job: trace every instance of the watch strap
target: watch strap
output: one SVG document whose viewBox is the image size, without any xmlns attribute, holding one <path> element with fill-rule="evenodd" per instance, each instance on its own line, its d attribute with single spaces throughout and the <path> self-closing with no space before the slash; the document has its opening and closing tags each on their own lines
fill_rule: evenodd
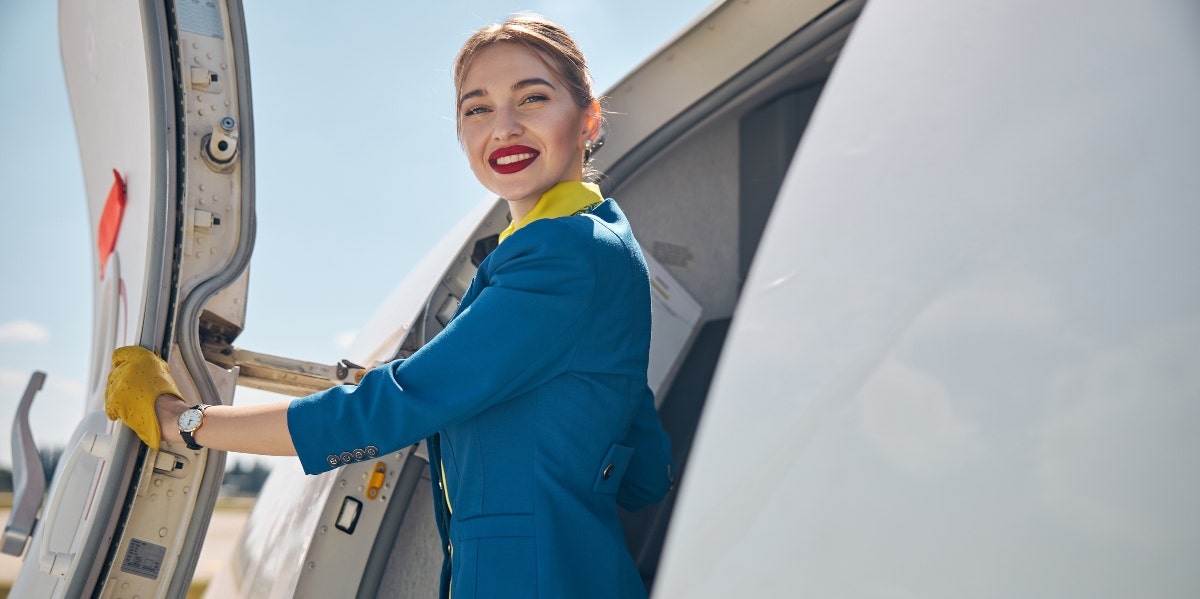
<svg viewBox="0 0 1200 599">
<path fill-rule="evenodd" d="M 203 449 L 203 446 L 198 443 L 192 434 L 196 430 L 203 424 L 203 413 L 210 405 L 201 403 L 193 406 L 188 410 L 194 409 L 200 411 L 202 415 L 201 423 L 196 428 L 191 431 L 184 431 L 181 427 L 180 434 L 188 449 L 195 450 Z"/>
</svg>

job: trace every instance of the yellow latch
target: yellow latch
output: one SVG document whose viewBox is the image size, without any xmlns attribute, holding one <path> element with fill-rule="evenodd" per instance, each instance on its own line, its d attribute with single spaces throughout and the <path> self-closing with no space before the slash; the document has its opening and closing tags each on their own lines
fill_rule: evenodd
<svg viewBox="0 0 1200 599">
<path fill-rule="evenodd" d="M 369 480 L 366 490 L 366 497 L 371 500 L 376 499 L 379 495 L 380 490 L 383 486 L 385 482 L 387 471 L 387 467 L 384 462 L 380 461 L 375 464 L 374 471 Z"/>
</svg>

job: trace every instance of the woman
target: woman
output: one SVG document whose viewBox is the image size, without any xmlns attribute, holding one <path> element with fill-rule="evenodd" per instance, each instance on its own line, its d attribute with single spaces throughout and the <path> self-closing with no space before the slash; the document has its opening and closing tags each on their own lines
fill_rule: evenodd
<svg viewBox="0 0 1200 599">
<path fill-rule="evenodd" d="M 582 54 L 564 30 L 540 17 L 525 14 L 479 30 L 467 40 L 455 63 L 459 138 L 475 175 L 484 186 L 508 202 L 512 220 L 497 249 L 483 261 L 456 314 L 444 331 L 410 357 L 370 370 L 356 386 L 341 386 L 287 403 L 264 406 L 186 406 L 161 359 L 139 347 L 117 349 L 106 399 L 109 416 L 122 419 L 155 449 L 162 438 L 199 447 L 271 455 L 297 455 L 308 474 L 393 452 L 427 437 L 438 522 L 445 548 L 441 595 L 459 597 L 641 597 L 646 594 L 623 539 L 615 506 L 635 509 L 660 500 L 672 485 L 669 447 L 646 383 L 650 330 L 650 297 L 645 262 L 620 209 L 583 178 L 588 154 L 600 128 L 601 113 Z"/>
</svg>

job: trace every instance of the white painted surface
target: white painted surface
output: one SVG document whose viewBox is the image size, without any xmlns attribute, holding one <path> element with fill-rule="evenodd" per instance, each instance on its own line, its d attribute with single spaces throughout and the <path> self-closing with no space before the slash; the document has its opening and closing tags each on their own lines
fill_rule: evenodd
<svg viewBox="0 0 1200 599">
<path fill-rule="evenodd" d="M 1200 276 L 1193 263 L 1200 254 L 1200 170 L 1200 11 L 1188 0 L 1126 4 L 1075 1 L 986 3 L 931 0 L 921 3 L 872 0 L 855 27 L 793 163 L 743 295 L 700 427 L 655 589 L 655 597 L 1197 597 L 1200 592 L 1195 556 L 1200 554 L 1200 440 L 1191 429 L 1200 416 Z"/>
</svg>

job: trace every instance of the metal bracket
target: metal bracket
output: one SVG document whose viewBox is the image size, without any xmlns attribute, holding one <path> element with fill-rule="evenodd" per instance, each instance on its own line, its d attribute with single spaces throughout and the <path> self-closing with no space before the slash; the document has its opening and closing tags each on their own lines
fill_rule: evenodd
<svg viewBox="0 0 1200 599">
<path fill-rule="evenodd" d="M 299 397 L 342 384 L 356 384 L 369 369 L 345 360 L 332 365 L 322 364 L 250 351 L 228 345 L 216 346 L 206 344 L 203 348 L 204 357 L 209 362 L 228 369 L 239 367 L 237 384 L 243 386 Z"/>
<path fill-rule="evenodd" d="M 13 421 L 12 442 L 14 489 L 13 507 L 4 532 L 3 542 L 0 552 L 19 557 L 23 553 L 37 521 L 37 513 L 46 490 L 45 472 L 29 426 L 29 410 L 35 396 L 42 387 L 46 377 L 45 373 L 38 371 L 33 373 L 18 407 Z"/>
</svg>

